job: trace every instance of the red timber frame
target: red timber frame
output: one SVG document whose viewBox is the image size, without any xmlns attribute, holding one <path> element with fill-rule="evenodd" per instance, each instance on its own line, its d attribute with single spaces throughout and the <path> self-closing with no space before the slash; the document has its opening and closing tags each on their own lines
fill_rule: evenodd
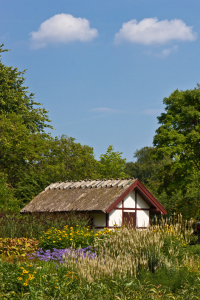
<svg viewBox="0 0 200 300">
<path fill-rule="evenodd" d="M 106 227 L 112 229 L 110 228 L 114 228 L 114 226 L 109 226 L 109 213 L 113 211 L 114 210 L 122 210 L 122 225 L 124 225 L 124 211 L 128 210 L 132 210 L 136 212 L 136 221 L 137 219 L 137 211 L 140 210 L 145 210 L 149 211 L 149 217 L 151 212 L 165 215 L 168 213 L 167 212 L 158 200 L 150 193 L 148 189 L 146 189 L 144 185 L 137 179 L 136 180 L 133 184 L 130 185 L 130 186 L 123 194 L 114 201 L 106 211 Z M 124 199 L 132 190 L 135 190 L 135 208 L 124 208 Z M 148 203 L 150 207 L 154 206 L 152 207 L 154 208 L 137 208 L 137 197 L 138 194 Z M 120 208 L 116 206 L 119 204 L 122 203 L 122 207 Z M 104 227 L 95 227 L 99 229 Z M 147 228 L 145 227 L 138 227 L 141 228 Z"/>
</svg>

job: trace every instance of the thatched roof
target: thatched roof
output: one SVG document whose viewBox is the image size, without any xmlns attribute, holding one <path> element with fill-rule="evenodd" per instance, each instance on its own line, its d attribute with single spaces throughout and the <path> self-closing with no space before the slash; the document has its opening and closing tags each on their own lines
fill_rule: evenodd
<svg viewBox="0 0 200 300">
<path fill-rule="evenodd" d="M 79 211 L 100 211 L 105 212 L 112 206 L 122 197 L 133 189 L 138 181 L 138 179 L 130 178 L 126 178 L 128 179 L 92 180 L 69 181 L 53 183 L 47 187 L 27 205 L 21 210 L 22 213 L 31 212 L 56 212 Z M 154 204 L 153 207 L 157 207 Z"/>
</svg>

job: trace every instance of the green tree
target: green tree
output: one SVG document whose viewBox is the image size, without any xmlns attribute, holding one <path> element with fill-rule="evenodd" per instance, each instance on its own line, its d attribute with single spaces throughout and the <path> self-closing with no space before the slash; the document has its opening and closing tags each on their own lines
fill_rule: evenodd
<svg viewBox="0 0 200 300">
<path fill-rule="evenodd" d="M 94 156 L 93 148 L 86 145 L 81 145 L 80 143 L 76 143 L 74 138 L 66 136 L 67 135 L 62 135 L 60 138 L 56 137 L 54 143 L 55 143 L 52 151 L 51 152 L 50 165 L 54 165 L 58 170 L 57 174 L 57 178 L 62 181 L 67 180 L 80 180 L 92 178 L 96 178 L 96 174 L 97 162 Z"/>
<path fill-rule="evenodd" d="M 166 112 L 161 114 L 158 118 L 160 126 L 156 131 L 153 142 L 155 147 L 155 157 L 158 159 L 162 159 L 166 156 L 168 156 L 172 159 L 160 169 L 160 181 L 161 179 L 160 191 L 164 192 L 168 198 L 175 197 L 176 194 L 179 195 L 176 199 L 176 206 L 178 211 L 184 211 L 185 214 L 192 216 L 195 214 L 199 214 L 199 196 L 197 192 L 199 189 L 200 167 L 200 92 L 199 88 L 194 88 L 196 89 L 183 91 L 175 90 L 168 98 L 164 98 L 163 103 L 166 105 L 165 110 Z"/>
<path fill-rule="evenodd" d="M 154 149 L 155 148 L 147 146 L 135 151 L 134 155 L 133 157 L 137 160 L 134 162 L 130 162 L 126 163 L 126 165 L 125 172 L 129 174 L 133 177 L 137 178 L 147 187 L 153 192 L 151 193 L 157 194 L 160 183 L 159 176 L 159 172 L 162 166 L 166 164 L 167 163 L 165 162 L 170 160 L 165 158 L 160 160 L 159 161 L 154 158 Z"/>
<path fill-rule="evenodd" d="M 124 172 L 126 159 L 122 159 L 122 152 L 114 152 L 114 150 L 113 146 L 110 145 L 107 149 L 107 150 L 106 154 L 104 154 L 100 155 L 100 160 L 98 163 L 98 177 L 101 178 L 107 178 L 105 179 L 111 178 L 115 179 L 118 178 L 122 178 L 126 176 L 126 173 Z"/>
<path fill-rule="evenodd" d="M 21 72 L 16 68 L 10 67 L 5 66 L 0 59 L 0 115 L 5 115 L 9 113 L 15 113 L 21 116 L 22 121 L 30 132 L 43 132 L 45 127 L 53 128 L 49 124 L 45 123 L 50 121 L 47 115 L 48 112 L 42 107 L 34 108 L 41 105 L 41 104 L 34 101 L 34 94 L 32 93 L 29 94 L 27 90 L 28 88 L 24 86 L 25 78 L 24 79 L 25 70 Z M 0 57 L 1 59 L 1 53 L 9 51 L 3 49 L 3 43 L 0 47 Z"/>
<path fill-rule="evenodd" d="M 196 88 L 192 90 L 181 91 L 175 90 L 168 98 L 164 98 L 163 103 L 167 106 L 165 107 L 166 113 L 161 114 L 158 119 L 160 126 L 156 131 L 153 142 L 156 149 L 156 157 L 159 159 L 168 156 L 173 160 L 164 167 L 163 171 L 165 188 L 172 184 L 174 190 L 174 185 L 180 184 L 183 182 L 183 178 L 196 171 L 200 172 L 200 90 Z"/>
<path fill-rule="evenodd" d="M 8 211 L 14 211 L 19 209 L 18 205 L 18 201 L 15 199 L 13 191 L 8 185 L 6 182 L 6 175 L 2 173 L 0 173 L 0 210 L 3 211 L 3 210 Z"/>
</svg>

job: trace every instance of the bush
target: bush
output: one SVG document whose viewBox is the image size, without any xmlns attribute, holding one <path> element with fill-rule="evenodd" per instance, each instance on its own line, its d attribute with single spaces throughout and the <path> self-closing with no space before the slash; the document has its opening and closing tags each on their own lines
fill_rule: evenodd
<svg viewBox="0 0 200 300">
<path fill-rule="evenodd" d="M 43 235 L 40 237 L 39 242 L 39 247 L 43 249 L 44 250 L 53 250 L 53 248 L 61 249 L 65 249 L 71 247 L 75 249 L 81 248 L 85 248 L 89 246 L 94 246 L 95 237 L 96 238 L 101 238 L 102 240 L 106 238 L 107 235 L 112 235 L 114 231 L 106 229 L 102 231 L 97 232 L 94 230 L 90 230 L 90 228 L 88 227 L 80 227 L 78 224 L 74 227 L 69 227 L 67 224 L 64 228 L 64 230 L 57 230 L 59 229 L 53 227 L 46 232 L 43 232 Z"/>
<path fill-rule="evenodd" d="M 0 254 L 3 254 L 7 256 L 14 255 L 19 255 L 24 256 L 29 253 L 31 253 L 37 250 L 38 248 L 38 243 L 39 243 L 36 239 L 18 238 L 10 239 L 12 238 L 3 238 L 5 239 L 0 238 Z"/>
<path fill-rule="evenodd" d="M 73 227 L 77 225 L 84 227 L 88 225 L 90 221 L 89 215 L 83 215 L 79 213 L 70 212 L 68 213 L 43 213 L 23 214 L 11 212 L 0 212 L 0 238 L 4 238 L 8 237 L 12 238 L 16 237 L 18 238 L 22 237 L 39 239 L 42 232 L 47 230 L 52 227 L 54 227 L 61 230 L 66 225 Z"/>
</svg>

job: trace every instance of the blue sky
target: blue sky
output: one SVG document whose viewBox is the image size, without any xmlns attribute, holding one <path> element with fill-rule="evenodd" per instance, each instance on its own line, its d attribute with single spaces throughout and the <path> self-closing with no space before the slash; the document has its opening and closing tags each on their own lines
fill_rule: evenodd
<svg viewBox="0 0 200 300">
<path fill-rule="evenodd" d="M 20 70 L 27 69 L 26 76 L 26 84 L 29 88 L 29 92 L 35 93 L 35 100 L 41 103 L 49 113 L 52 124 L 56 130 L 51 132 L 53 136 L 65 134 L 74 137 L 76 141 L 93 147 L 97 160 L 100 154 L 105 153 L 108 146 L 113 144 L 115 151 L 121 151 L 128 162 L 133 160 L 133 153 L 142 147 L 152 145 L 153 137 L 158 126 L 156 117 L 164 110 L 162 100 L 176 89 L 184 90 L 193 89 L 200 80 L 200 1 L 196 0 L 87 0 L 61 0 L 57 1 L 49 0 L 7 0 L 0 3 L 0 40 L 10 52 L 2 55 L 4 64 L 16 67 Z"/>
</svg>

